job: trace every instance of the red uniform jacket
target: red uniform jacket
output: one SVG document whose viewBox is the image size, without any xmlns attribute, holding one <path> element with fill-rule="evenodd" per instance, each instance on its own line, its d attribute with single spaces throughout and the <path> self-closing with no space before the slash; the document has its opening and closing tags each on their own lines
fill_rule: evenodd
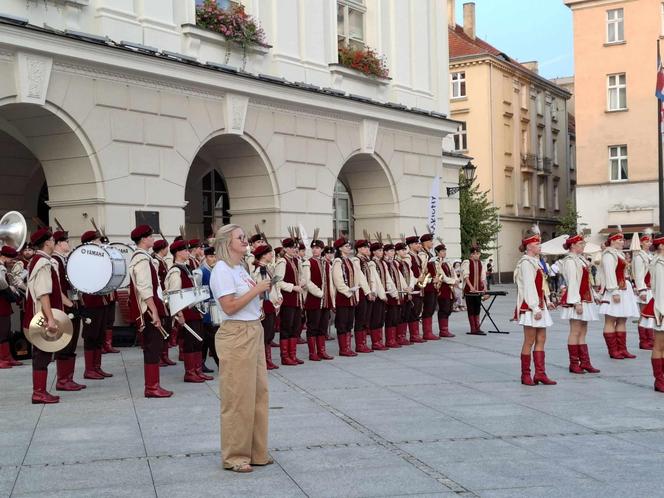
<svg viewBox="0 0 664 498">
<path fill-rule="evenodd" d="M 59 276 L 55 269 L 51 266 L 52 291 L 50 295 L 50 304 L 52 309 L 56 309 L 63 310 L 63 304 Z M 30 323 L 34 315 L 34 302 L 31 294 L 27 292 L 25 310 L 23 320 L 23 328 L 29 328 Z M 36 252 L 30 261 L 27 267 L 29 277 L 38 259 L 46 257 L 38 252 Z"/>
</svg>

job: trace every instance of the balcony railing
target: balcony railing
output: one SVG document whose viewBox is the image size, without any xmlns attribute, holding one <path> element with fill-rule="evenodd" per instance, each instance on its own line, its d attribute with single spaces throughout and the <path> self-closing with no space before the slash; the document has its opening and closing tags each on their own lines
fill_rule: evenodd
<svg viewBox="0 0 664 498">
<path fill-rule="evenodd" d="M 537 156 L 534 154 L 521 154 L 521 168 L 525 170 L 529 170 L 534 171 L 537 169 Z"/>
</svg>

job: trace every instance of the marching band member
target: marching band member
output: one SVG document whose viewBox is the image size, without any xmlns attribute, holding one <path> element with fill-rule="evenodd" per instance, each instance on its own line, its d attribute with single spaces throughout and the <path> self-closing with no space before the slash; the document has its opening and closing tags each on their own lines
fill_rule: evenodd
<svg viewBox="0 0 664 498">
<path fill-rule="evenodd" d="M 652 242 L 651 234 L 645 234 L 639 238 L 641 249 L 634 252 L 632 262 L 632 274 L 636 291 L 638 297 L 637 302 L 641 311 L 642 311 L 652 298 L 651 283 L 651 277 L 648 270 L 651 258 L 650 249 Z M 639 349 L 652 350 L 654 341 L 654 330 L 651 328 L 644 328 L 639 324 L 638 328 L 639 338 Z"/>
<path fill-rule="evenodd" d="M 267 295 L 268 299 L 265 299 L 266 296 L 261 296 L 263 317 L 261 321 L 263 329 L 263 340 L 264 344 L 266 365 L 268 370 L 278 369 L 279 367 L 272 362 L 271 343 L 275 335 L 275 322 L 277 313 L 282 302 L 282 298 L 276 285 L 271 287 Z M 251 271 L 251 275 L 255 282 L 259 282 L 272 279 L 273 273 L 271 267 L 274 254 L 271 247 L 265 243 L 256 247 L 253 252 L 253 261 Z"/>
<path fill-rule="evenodd" d="M 402 319 L 403 315 L 402 306 L 407 297 L 407 285 L 399 267 L 400 263 L 395 260 L 395 247 L 391 242 L 383 247 L 383 260 L 386 265 L 391 279 L 394 285 L 392 292 L 387 292 L 387 302 L 385 318 L 385 323 L 386 347 L 391 348 L 400 348 L 402 344 L 397 340 L 400 335 L 399 326 L 404 323 Z"/>
<path fill-rule="evenodd" d="M 331 270 L 334 259 L 335 254 L 335 250 L 332 244 L 331 240 L 328 239 L 328 245 L 325 246 L 322 253 L 323 258 L 328 265 L 330 270 L 330 290 L 332 285 L 331 274 Z M 328 321 L 328 325 L 325 332 L 325 341 L 333 341 L 334 339 L 331 335 L 330 329 L 331 325 L 334 315 L 334 303 L 331 299 L 330 310 L 330 318 Z"/>
<path fill-rule="evenodd" d="M 334 359 L 326 351 L 325 339 L 330 318 L 330 311 L 333 306 L 331 298 L 331 265 L 322 255 L 325 246 L 322 241 L 315 238 L 311 243 L 312 256 L 303 267 L 303 277 L 306 287 L 306 295 L 304 303 L 307 323 L 307 338 L 309 353 L 309 360 L 314 361 Z"/>
<path fill-rule="evenodd" d="M 449 265 L 445 260 L 446 256 L 446 248 L 445 244 L 441 242 L 435 249 L 437 256 L 437 261 L 435 261 L 435 273 L 437 277 L 438 323 L 439 327 L 439 337 L 444 338 L 456 337 L 449 330 L 449 316 L 451 315 L 455 298 L 454 293 L 454 287 L 457 282 L 456 276 Z"/>
<path fill-rule="evenodd" d="M 481 249 L 477 246 L 473 245 L 470 249 L 469 259 L 462 262 L 462 272 L 464 283 L 464 294 L 467 307 L 467 313 L 470 326 L 470 335 L 486 335 L 486 333 L 480 329 L 480 322 L 481 304 L 482 296 L 486 289 L 486 277 L 485 268 L 480 260 L 481 256 Z"/>
<path fill-rule="evenodd" d="M 433 234 L 427 233 L 420 237 L 421 250 L 418 254 L 422 265 L 422 271 L 428 274 L 428 281 L 423 290 L 422 325 L 423 337 L 424 341 L 433 340 L 441 339 L 433 333 L 433 316 L 436 310 L 437 298 L 437 292 L 434 286 L 434 280 L 436 276 L 436 265 L 431 252 L 433 247 Z"/>
<path fill-rule="evenodd" d="M 407 336 L 409 320 L 413 314 L 413 294 L 417 281 L 411 269 L 410 258 L 408 254 L 408 249 L 405 242 L 400 242 L 395 245 L 395 250 L 397 254 L 396 262 L 399 270 L 405 282 L 406 286 L 404 292 L 401 308 L 401 314 L 397 328 L 397 340 L 399 345 L 409 345 L 413 344 Z"/>
<path fill-rule="evenodd" d="M 351 336 L 357 303 L 357 291 L 360 287 L 357 283 L 357 272 L 350 258 L 352 250 L 349 242 L 343 236 L 334 242 L 335 254 L 332 269 L 332 298 L 336 312 L 335 317 L 335 325 L 339 347 L 339 355 L 349 357 L 358 356 L 351 348 Z"/>
<path fill-rule="evenodd" d="M 354 326 L 355 338 L 355 353 L 371 353 L 372 351 L 367 345 L 367 334 L 369 330 L 369 321 L 371 314 L 371 308 L 376 299 L 375 288 L 375 283 L 371 275 L 374 264 L 370 259 L 369 240 L 360 239 L 355 242 L 355 246 L 356 256 L 350 258 L 354 267 L 357 285 L 359 285 L 359 291 L 355 308 Z"/>
<path fill-rule="evenodd" d="M 297 356 L 297 342 L 300 331 L 302 303 L 301 270 L 301 266 L 297 256 L 298 250 L 297 242 L 292 238 L 287 238 L 282 241 L 283 249 L 286 253 L 284 257 L 277 260 L 274 273 L 281 278 L 276 285 L 281 293 L 283 300 L 280 313 L 280 349 L 282 365 L 293 366 L 304 363 Z"/>
<path fill-rule="evenodd" d="M 159 239 L 154 242 L 152 249 L 152 255 L 157 264 L 157 271 L 162 292 L 165 291 L 165 286 L 166 278 L 169 268 L 169 264 L 166 258 L 169 251 L 168 242 L 164 239 Z M 176 362 L 171 360 L 168 353 L 169 347 L 173 347 L 177 345 L 177 339 L 178 327 L 172 327 L 169 339 L 164 341 L 161 354 L 160 355 L 160 367 L 163 367 L 176 365 Z"/>
<path fill-rule="evenodd" d="M 515 319 L 518 315 L 519 324 L 524 326 L 524 337 L 521 355 L 521 383 L 530 386 L 540 383 L 547 385 L 553 385 L 557 383 L 547 377 L 545 369 L 545 356 L 544 347 L 546 340 L 546 328 L 553 324 L 548 310 L 554 307 L 549 301 L 545 291 L 544 282 L 545 277 L 539 263 L 538 259 L 541 249 L 541 240 L 538 228 L 535 234 L 528 236 L 522 240 L 519 250 L 525 253 L 518 262 L 514 274 L 514 280 L 517 284 L 517 307 L 515 311 Z M 535 375 L 531 378 L 530 368 L 531 350 L 535 366 Z"/>
<path fill-rule="evenodd" d="M 631 285 L 627 280 L 625 273 L 627 265 L 622 249 L 624 244 L 623 232 L 619 231 L 610 235 L 605 243 L 605 248 L 602 254 L 600 270 L 604 290 L 599 312 L 605 316 L 604 337 L 610 357 L 614 359 L 635 358 L 627 349 L 626 336 L 626 322 L 628 317 L 636 317 L 640 315 Z"/>
<path fill-rule="evenodd" d="M 563 247 L 570 252 L 560 263 L 561 271 L 566 284 L 562 291 L 561 304 L 563 308 L 562 319 L 570 321 L 570 330 L 568 339 L 569 369 L 571 373 L 582 374 L 586 372 L 599 374 L 599 370 L 593 367 L 590 360 L 586 338 L 588 322 L 599 320 L 598 308 L 590 279 L 590 265 L 583 255 L 585 243 L 582 235 L 577 234 L 568 238 L 565 242 Z"/>
<path fill-rule="evenodd" d="M 193 270 L 197 269 L 200 265 L 204 257 L 202 245 L 200 239 L 192 239 L 188 241 L 189 256 L 188 257 L 188 265 L 192 271 Z"/>
<path fill-rule="evenodd" d="M 63 310 L 63 297 L 60 285 L 57 262 L 51 258 L 54 247 L 54 241 L 51 231 L 47 228 L 40 228 L 31 235 L 30 243 L 37 249 L 27 266 L 28 274 L 27 290 L 23 323 L 23 328 L 28 330 L 32 318 L 41 311 L 47 321 L 46 327 L 49 332 L 57 333 L 58 325 L 52 314 L 53 309 Z M 50 404 L 59 402 L 60 397 L 52 395 L 46 391 L 48 372 L 48 365 L 52 358 L 52 354 L 40 350 L 37 346 L 33 345 L 32 371 L 33 383 L 32 404 Z"/>
<path fill-rule="evenodd" d="M 73 379 L 75 368 L 76 350 L 80 332 L 81 322 L 81 318 L 75 316 L 72 320 L 73 331 L 71 340 L 64 348 L 55 354 L 57 377 L 56 390 L 63 391 L 78 391 L 86 388 L 86 385 L 77 383 Z M 71 299 L 73 289 L 66 276 L 66 267 L 67 257 L 70 251 L 68 239 L 68 233 L 63 231 L 57 231 L 53 233 L 54 243 L 54 250 L 51 257 L 58 263 L 58 271 L 60 286 L 63 296 L 64 312 L 75 314 L 75 309 L 78 305 L 78 300 Z"/>
<path fill-rule="evenodd" d="M 17 301 L 18 295 L 11 284 L 11 278 L 8 274 L 6 263 L 18 257 L 17 251 L 13 248 L 9 246 L 3 246 L 0 250 L 0 369 L 6 369 L 22 365 L 22 362 L 14 360 L 10 351 L 9 341 L 11 333 L 11 316 L 13 312 L 11 303 Z"/>
<path fill-rule="evenodd" d="M 214 343 L 216 329 L 213 323 L 209 307 L 207 312 L 203 317 L 203 327 L 202 364 L 202 373 L 210 373 L 214 372 L 205 365 L 206 358 L 208 351 L 214 362 L 219 366 L 219 362 Z M 202 272 L 202 286 L 209 286 L 211 273 L 216 263 L 216 256 L 214 246 L 209 246 L 204 248 L 204 252 L 205 258 L 200 268 Z M 214 301 L 213 296 L 209 301 Z"/>
<path fill-rule="evenodd" d="M 132 320 L 139 331 L 143 332 L 143 347 L 145 388 L 144 395 L 148 398 L 154 397 L 159 398 L 172 396 L 174 392 L 163 389 L 160 384 L 159 361 L 164 339 L 162 334 L 163 328 L 162 319 L 167 317 L 162 295 L 162 291 L 157 270 L 157 263 L 148 252 L 154 244 L 153 231 L 149 225 L 139 225 L 131 232 L 130 237 L 137 247 L 131 259 L 128 270 L 130 274 L 130 311 Z"/>
<path fill-rule="evenodd" d="M 408 247 L 407 260 L 416 283 L 414 290 L 419 291 L 410 295 L 412 304 L 408 309 L 407 324 L 411 343 L 420 343 L 425 342 L 419 332 L 419 325 L 423 307 L 423 290 L 420 285 L 426 274 L 423 263 L 419 255 L 421 245 L 418 236 L 411 236 L 406 238 L 406 244 Z"/>
<path fill-rule="evenodd" d="M 117 297 L 117 291 L 114 291 L 109 294 L 107 299 L 105 328 L 101 353 L 103 354 L 112 353 L 118 353 L 121 351 L 112 346 L 113 335 L 113 329 L 115 320 Z"/>
<path fill-rule="evenodd" d="M 29 243 L 25 243 L 19 252 L 18 257 L 14 259 L 10 269 L 8 266 L 8 270 L 12 277 L 12 281 L 18 290 L 24 295 L 27 293 L 27 267 L 29 262 L 34 254 L 34 252 Z"/>
<path fill-rule="evenodd" d="M 104 371 L 101 367 L 102 355 L 101 351 L 103 345 L 107 319 L 106 315 L 108 310 L 107 305 L 109 301 L 109 295 L 97 295 L 81 293 L 81 300 L 87 316 L 90 319 L 88 323 L 83 322 L 82 334 L 84 341 L 84 352 L 85 364 L 84 379 L 101 380 L 107 377 L 111 377 L 114 375 Z M 81 244 L 101 245 L 101 236 L 96 230 L 91 230 L 84 232 L 81 236 Z"/>
<path fill-rule="evenodd" d="M 192 288 L 196 286 L 193 274 L 187 263 L 191 259 L 185 241 L 175 241 L 170 246 L 170 251 L 174 259 L 174 263 L 167 274 L 165 288 L 169 292 Z M 200 383 L 214 378 L 202 373 L 202 344 L 189 332 L 182 330 L 183 338 L 183 351 L 185 371 L 183 382 Z M 172 316 L 181 327 L 186 324 L 200 336 L 202 332 L 202 315 L 196 308 L 184 308 Z"/>
<path fill-rule="evenodd" d="M 251 236 L 248 241 L 249 243 L 248 252 L 245 260 L 249 269 L 253 268 L 254 257 L 253 253 L 256 249 L 260 247 L 268 244 L 264 238 L 263 234 L 257 230 L 257 233 Z"/>
<path fill-rule="evenodd" d="M 372 279 L 375 283 L 375 288 L 376 298 L 371 307 L 371 314 L 369 322 L 372 346 L 372 350 L 379 351 L 388 349 L 383 342 L 383 330 L 385 326 L 386 318 L 386 308 L 388 295 L 398 295 L 387 264 L 384 260 L 384 246 L 380 240 L 371 244 L 370 248 L 372 260 L 374 264 L 372 268 L 373 274 Z"/>
<path fill-rule="evenodd" d="M 655 391 L 664 392 L 664 238 L 661 234 L 652 241 L 652 246 L 655 251 L 655 254 L 650 263 L 649 268 L 650 280 L 653 296 L 644 310 L 641 320 L 640 325 L 649 329 L 654 329 L 654 345 L 652 350 L 651 361 L 653 373 L 655 380 L 654 387 Z"/>
</svg>

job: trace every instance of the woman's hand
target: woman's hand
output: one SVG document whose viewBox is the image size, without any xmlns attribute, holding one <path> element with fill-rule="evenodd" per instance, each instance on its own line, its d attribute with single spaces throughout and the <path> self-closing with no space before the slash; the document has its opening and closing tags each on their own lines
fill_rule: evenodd
<svg viewBox="0 0 664 498">
<path fill-rule="evenodd" d="M 540 311 L 538 311 L 534 313 L 534 320 L 537 321 L 541 320 L 542 318 L 542 312 Z"/>
<path fill-rule="evenodd" d="M 575 313 L 578 315 L 582 315 L 583 311 L 583 307 L 581 303 L 577 303 L 576 305 L 575 303 Z"/>
<path fill-rule="evenodd" d="M 550 310 L 554 310 L 556 308 L 556 304 L 552 302 L 548 302 L 550 303 L 547 303 L 547 308 Z"/>
<path fill-rule="evenodd" d="M 620 304 L 621 300 L 621 298 L 620 294 L 614 294 L 612 297 L 612 299 L 613 303 L 618 304 Z"/>
<path fill-rule="evenodd" d="M 268 280 L 262 280 L 258 282 L 254 288 L 258 294 L 261 294 L 269 291 L 271 287 L 271 282 L 268 278 Z M 296 287 L 292 288 L 295 292 Z"/>
<path fill-rule="evenodd" d="M 185 324 L 185 320 L 182 312 L 180 312 L 176 314 L 176 321 L 181 325 Z"/>
</svg>

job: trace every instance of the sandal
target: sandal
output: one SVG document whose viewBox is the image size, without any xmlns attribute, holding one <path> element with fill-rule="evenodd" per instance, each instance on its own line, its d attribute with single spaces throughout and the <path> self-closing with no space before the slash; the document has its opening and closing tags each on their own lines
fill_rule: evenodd
<svg viewBox="0 0 664 498">
<path fill-rule="evenodd" d="M 268 457 L 268 460 L 264 463 L 260 464 L 251 462 L 253 463 L 250 465 L 257 466 L 265 466 L 269 465 L 274 464 L 274 460 L 270 457 Z"/>
<path fill-rule="evenodd" d="M 231 467 L 225 468 L 224 469 L 224 470 L 228 470 L 239 473 L 249 473 L 253 471 L 253 469 L 251 465 L 247 463 L 243 463 L 245 464 L 238 464 Z"/>
</svg>

